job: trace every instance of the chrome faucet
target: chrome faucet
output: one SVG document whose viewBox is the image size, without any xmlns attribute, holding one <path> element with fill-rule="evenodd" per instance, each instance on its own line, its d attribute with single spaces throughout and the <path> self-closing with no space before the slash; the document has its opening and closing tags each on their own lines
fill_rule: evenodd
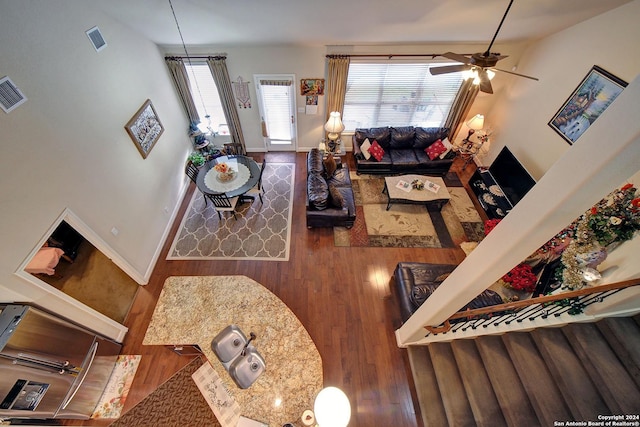
<svg viewBox="0 0 640 427">
<path fill-rule="evenodd" d="M 250 337 L 241 352 L 241 356 L 245 356 L 246 354 L 246 350 L 249 345 L 253 339 L 254 340 L 256 337 L 256 336 L 254 332 L 250 332 Z"/>
</svg>

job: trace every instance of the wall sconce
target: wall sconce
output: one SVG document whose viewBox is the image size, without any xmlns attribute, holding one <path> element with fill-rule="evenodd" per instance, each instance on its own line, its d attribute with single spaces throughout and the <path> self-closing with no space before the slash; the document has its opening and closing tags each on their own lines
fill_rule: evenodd
<svg viewBox="0 0 640 427">
<path fill-rule="evenodd" d="M 335 387 L 326 387 L 320 391 L 315 400 L 314 405 L 314 412 L 317 423 L 319 427 L 346 427 L 350 421 L 351 409 L 349 399 L 343 391 Z"/>
</svg>

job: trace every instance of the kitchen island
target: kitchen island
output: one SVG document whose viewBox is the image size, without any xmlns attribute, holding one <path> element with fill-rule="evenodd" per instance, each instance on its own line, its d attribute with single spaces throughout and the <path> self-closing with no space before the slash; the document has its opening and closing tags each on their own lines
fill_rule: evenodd
<svg viewBox="0 0 640 427">
<path fill-rule="evenodd" d="M 322 359 L 315 345 L 304 327 L 292 311 L 276 296 L 256 281 L 244 276 L 186 276 L 182 277 L 170 277 L 166 280 L 143 341 L 143 345 L 182 345 L 197 344 L 223 382 L 230 395 L 239 405 L 243 416 L 276 426 L 299 419 L 304 410 L 312 408 L 314 399 L 323 387 Z M 211 340 L 229 324 L 234 324 L 247 334 L 254 332 L 258 338 L 252 342 L 266 361 L 266 371 L 247 389 L 239 389 L 211 349 Z"/>
</svg>

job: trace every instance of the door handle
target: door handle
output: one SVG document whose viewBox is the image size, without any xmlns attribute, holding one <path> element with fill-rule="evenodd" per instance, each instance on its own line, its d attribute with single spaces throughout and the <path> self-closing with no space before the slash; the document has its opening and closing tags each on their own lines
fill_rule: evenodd
<svg viewBox="0 0 640 427">
<path fill-rule="evenodd" d="M 70 403 L 73 398 L 79 390 L 83 383 L 94 361 L 97 352 L 98 346 L 98 342 L 94 342 L 91 352 L 91 357 L 85 368 L 83 365 L 83 375 L 74 391 L 71 393 L 70 397 L 66 400 L 62 406 L 62 409 L 66 409 L 66 408 Z"/>
</svg>

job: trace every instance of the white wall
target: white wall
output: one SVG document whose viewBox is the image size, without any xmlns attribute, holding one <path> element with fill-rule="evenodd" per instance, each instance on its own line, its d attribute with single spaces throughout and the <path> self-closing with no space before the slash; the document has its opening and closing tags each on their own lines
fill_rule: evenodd
<svg viewBox="0 0 640 427">
<path fill-rule="evenodd" d="M 52 297 L 13 274 L 65 209 L 69 208 L 134 269 L 139 277 L 148 277 L 172 213 L 179 204 L 185 183 L 183 165 L 191 146 L 187 136 L 188 122 L 178 101 L 166 67 L 157 46 L 103 14 L 88 2 L 32 0 L 16 1 L 0 0 L 0 76 L 8 75 L 27 97 L 27 102 L 9 114 L 0 111 L 0 237 L 3 243 L 0 261 L 0 301 L 31 301 L 68 316 L 104 333 L 111 334 L 112 329 L 104 319 L 89 316 L 65 302 L 63 297 Z M 152 100 L 165 131 L 147 159 L 143 159 L 123 127 L 147 98 Z M 109 45 L 97 54 L 84 32 L 95 25 L 99 27 Z M 112 226 L 119 230 L 118 237 L 111 235 Z"/>
<path fill-rule="evenodd" d="M 506 144 L 535 178 L 539 179 L 559 157 L 572 147 L 548 125 L 549 120 L 553 117 L 593 66 L 597 65 L 628 82 L 632 81 L 640 72 L 640 57 L 637 44 L 640 39 L 640 26 L 636 23 L 640 12 L 640 0 L 629 3 L 543 39 L 524 52 L 520 61 L 518 72 L 538 77 L 540 82 L 532 82 L 525 79 L 514 79 L 511 89 L 500 95 L 493 109 L 488 112 L 488 119 L 494 122 L 496 130 L 487 160 L 491 161 Z M 606 140 L 602 148 L 606 151 Z"/>
</svg>

